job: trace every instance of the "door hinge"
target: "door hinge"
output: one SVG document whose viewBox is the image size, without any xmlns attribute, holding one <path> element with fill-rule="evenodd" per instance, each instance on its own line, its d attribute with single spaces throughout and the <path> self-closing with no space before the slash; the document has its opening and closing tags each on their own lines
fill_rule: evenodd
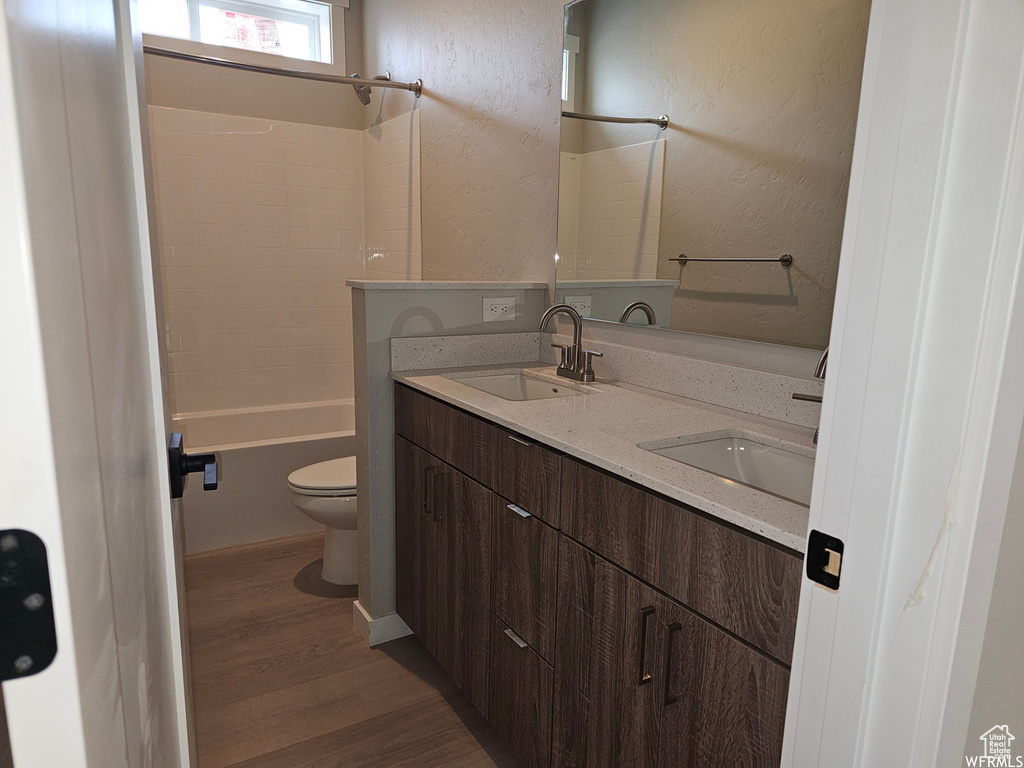
<svg viewBox="0 0 1024 768">
<path fill-rule="evenodd" d="M 843 541 L 813 529 L 808 538 L 808 542 L 806 558 L 806 572 L 809 579 L 826 587 L 833 590 L 838 590 L 840 582 L 844 545 Z"/>
<path fill-rule="evenodd" d="M 3 619 L 0 629 L 0 681 L 30 676 L 41 672 L 51 664 L 57 653 L 56 629 L 53 611 L 46 547 L 42 540 L 33 533 L 18 529 L 0 530 L 0 615 Z"/>
</svg>

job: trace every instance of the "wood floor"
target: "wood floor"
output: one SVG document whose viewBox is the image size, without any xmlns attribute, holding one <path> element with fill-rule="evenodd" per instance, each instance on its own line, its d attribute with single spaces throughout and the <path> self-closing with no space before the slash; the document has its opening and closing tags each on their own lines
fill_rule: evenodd
<svg viewBox="0 0 1024 768">
<path fill-rule="evenodd" d="M 322 537 L 300 537 L 189 557 L 186 561 L 186 587 L 199 768 L 361 768 L 365 766 L 473 768 L 518 768 L 519 764 L 502 741 L 414 637 L 404 638 L 371 650 L 353 631 L 351 613 L 355 590 L 326 584 L 319 578 Z"/>
</svg>

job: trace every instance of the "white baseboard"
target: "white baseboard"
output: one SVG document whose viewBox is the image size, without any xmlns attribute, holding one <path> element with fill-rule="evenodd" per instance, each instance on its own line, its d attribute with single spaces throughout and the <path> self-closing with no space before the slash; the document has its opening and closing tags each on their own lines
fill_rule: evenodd
<svg viewBox="0 0 1024 768">
<path fill-rule="evenodd" d="M 396 613 L 390 614 L 373 619 L 365 610 L 357 599 L 353 604 L 353 625 L 359 635 L 372 647 L 412 634 L 412 630 L 408 626 Z"/>
</svg>

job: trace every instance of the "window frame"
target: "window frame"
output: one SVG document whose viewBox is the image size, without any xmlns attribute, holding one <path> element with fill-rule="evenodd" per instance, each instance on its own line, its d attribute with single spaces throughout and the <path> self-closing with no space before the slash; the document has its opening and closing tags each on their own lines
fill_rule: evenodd
<svg viewBox="0 0 1024 768">
<path fill-rule="evenodd" d="M 201 42 L 197 40 L 143 33 L 143 41 L 145 45 L 185 54 L 214 57 L 251 65 L 280 69 L 297 69 L 333 75 L 348 75 L 346 68 L 345 25 L 345 11 L 349 6 L 349 0 L 317 0 L 323 4 L 330 6 L 330 29 L 326 32 L 332 55 L 332 63 L 289 57 L 284 55 Z M 250 15 L 263 15 L 267 18 L 279 18 L 286 21 L 296 21 L 295 17 L 287 18 L 288 8 L 273 8 L 258 0 L 247 2 L 243 0 L 200 0 L 201 4 Z M 195 34 L 199 27 L 197 22 L 199 3 L 189 3 L 190 33 Z M 324 46 L 324 35 L 321 29 L 319 45 Z M 281 4 L 289 4 L 287 0 Z"/>
</svg>

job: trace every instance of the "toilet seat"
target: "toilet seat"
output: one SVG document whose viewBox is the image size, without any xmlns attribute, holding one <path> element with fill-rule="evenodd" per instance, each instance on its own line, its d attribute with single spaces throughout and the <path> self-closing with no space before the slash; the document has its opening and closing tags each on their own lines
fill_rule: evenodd
<svg viewBox="0 0 1024 768">
<path fill-rule="evenodd" d="M 295 471 L 288 476 L 289 487 L 294 493 L 304 496 L 329 497 L 351 497 L 356 495 L 356 458 L 351 456 L 313 464 Z"/>
</svg>

